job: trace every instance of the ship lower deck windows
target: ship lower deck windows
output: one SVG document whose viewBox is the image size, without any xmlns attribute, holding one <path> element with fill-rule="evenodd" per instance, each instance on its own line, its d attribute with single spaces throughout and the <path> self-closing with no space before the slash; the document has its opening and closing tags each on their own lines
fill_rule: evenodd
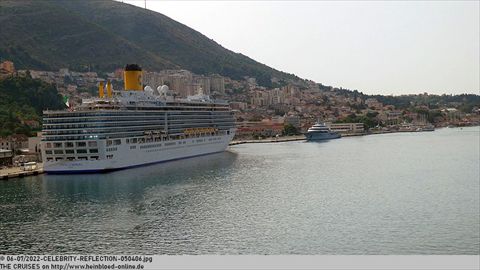
<svg viewBox="0 0 480 270">
<path fill-rule="evenodd" d="M 107 160 L 108 159 L 112 159 L 113 157 L 113 155 L 106 155 Z"/>
<path fill-rule="evenodd" d="M 70 161 L 76 160 L 75 159 L 75 157 L 67 157 L 66 159 Z"/>
<path fill-rule="evenodd" d="M 55 158 L 55 161 L 63 160 L 63 158 L 62 157 L 59 157 Z"/>
<path fill-rule="evenodd" d="M 121 144 L 121 140 L 119 139 L 117 139 L 113 141 L 113 144 L 116 145 L 120 145 Z"/>
<path fill-rule="evenodd" d="M 64 153 L 69 154 L 74 154 L 74 150 L 72 149 L 68 149 L 64 151 L 66 152 Z"/>
<path fill-rule="evenodd" d="M 54 154 L 55 154 L 59 155 L 64 154 L 63 150 L 54 150 Z"/>
<path fill-rule="evenodd" d="M 89 153 L 98 153 L 98 149 L 89 149 Z"/>
<path fill-rule="evenodd" d="M 97 147 L 97 142 L 95 141 L 89 141 L 88 144 L 89 147 Z"/>
<path fill-rule="evenodd" d="M 52 154 L 52 151 L 50 150 L 46 150 L 45 153 L 48 154 Z"/>
<path fill-rule="evenodd" d="M 77 149 L 77 153 L 87 153 L 87 150 L 85 149 Z"/>
<path fill-rule="evenodd" d="M 130 149 L 136 149 L 136 148 L 135 144 L 134 146 L 130 146 Z"/>
<path fill-rule="evenodd" d="M 49 161 L 53 161 L 53 158 L 48 158 L 45 160 Z"/>
<path fill-rule="evenodd" d="M 82 156 L 83 157 L 78 157 L 78 160 L 88 160 L 88 157 Z"/>
<path fill-rule="evenodd" d="M 97 156 L 91 156 L 90 159 L 93 160 L 97 160 L 100 158 Z"/>
<path fill-rule="evenodd" d="M 86 142 L 78 142 L 76 143 L 77 147 L 86 147 Z"/>
<path fill-rule="evenodd" d="M 54 143 L 54 148 L 62 148 L 63 144 L 61 143 Z"/>
<path fill-rule="evenodd" d="M 65 145 L 66 148 L 73 148 L 74 146 L 73 142 L 66 142 Z"/>
<path fill-rule="evenodd" d="M 46 148 L 49 149 L 47 148 L 52 148 L 52 144 L 50 143 L 46 143 Z"/>
</svg>

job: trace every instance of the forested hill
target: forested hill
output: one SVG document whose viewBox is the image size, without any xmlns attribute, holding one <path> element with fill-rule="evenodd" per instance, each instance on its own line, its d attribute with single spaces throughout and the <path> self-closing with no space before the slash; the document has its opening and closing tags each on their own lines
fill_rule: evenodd
<svg viewBox="0 0 480 270">
<path fill-rule="evenodd" d="M 12 76 L 4 79 L 0 79 L 0 137 L 15 134 L 33 135 L 32 132 L 35 131 L 35 127 L 30 126 L 24 122 L 31 120 L 41 123 L 42 110 L 47 109 L 61 109 L 65 108 L 61 95 L 59 95 L 55 86 L 27 76 L 18 77 Z"/>
<path fill-rule="evenodd" d="M 271 86 L 271 78 L 276 77 L 285 80 L 298 80 L 296 76 L 279 71 L 257 62 L 244 55 L 232 52 L 200 33 L 159 13 L 116 1 L 66 1 L 60 0 L 42 1 L 24 0 L 20 1 L 2 0 L 0 4 L 0 59 L 13 61 L 18 69 L 57 70 L 64 67 L 79 71 L 90 69 L 94 71 L 112 71 L 129 63 L 138 63 L 150 70 L 173 69 L 180 68 L 190 70 L 198 74 L 217 73 L 235 79 L 241 79 L 245 76 L 255 77 L 260 85 Z"/>
</svg>

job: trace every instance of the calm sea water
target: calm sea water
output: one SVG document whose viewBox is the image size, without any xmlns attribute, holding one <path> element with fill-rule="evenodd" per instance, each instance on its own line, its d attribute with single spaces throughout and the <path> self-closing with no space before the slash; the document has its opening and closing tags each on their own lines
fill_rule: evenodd
<svg viewBox="0 0 480 270">
<path fill-rule="evenodd" d="M 98 175 L 82 175 L 68 176 L 46 175 L 9 181 L 0 181 L 0 253 L 56 254 L 60 253 L 209 254 L 480 254 L 479 188 L 480 128 L 442 129 L 428 133 L 403 133 L 344 138 L 322 143 L 295 142 L 271 144 L 249 144 L 233 146 L 227 152 L 203 157 Z"/>
</svg>

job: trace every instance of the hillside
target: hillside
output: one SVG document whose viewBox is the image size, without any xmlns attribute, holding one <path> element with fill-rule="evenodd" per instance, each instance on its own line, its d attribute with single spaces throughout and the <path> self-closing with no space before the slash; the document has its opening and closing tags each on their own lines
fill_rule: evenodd
<svg viewBox="0 0 480 270">
<path fill-rule="evenodd" d="M 271 77 L 287 80 L 298 80 L 296 76 L 278 71 L 245 56 L 231 51 L 198 32 L 159 13 L 115 1 L 37 1 L 25 0 L 21 1 L 1 0 L 0 5 L 0 59 L 7 59 L 13 61 L 19 69 L 57 70 L 63 67 L 67 67 L 73 70 L 111 71 L 132 62 L 138 63 L 146 69 L 155 70 L 178 68 L 190 70 L 198 74 L 216 73 L 236 79 L 241 79 L 245 76 L 255 77 L 260 85 L 271 86 Z"/>
<path fill-rule="evenodd" d="M 25 120 L 32 120 L 41 123 L 41 118 L 42 110 L 47 109 L 61 109 L 65 108 L 62 98 L 58 93 L 55 86 L 30 77 L 16 77 L 12 76 L 4 79 L 0 79 L 0 136 L 7 136 L 13 134 L 21 134 L 30 135 L 35 129 L 23 123 Z"/>
</svg>

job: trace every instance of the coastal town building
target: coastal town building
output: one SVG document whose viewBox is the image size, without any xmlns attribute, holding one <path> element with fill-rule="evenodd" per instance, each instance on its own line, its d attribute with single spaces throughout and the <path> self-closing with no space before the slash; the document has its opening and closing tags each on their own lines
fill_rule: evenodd
<svg viewBox="0 0 480 270">
<path fill-rule="evenodd" d="M 326 126 L 332 130 L 333 131 L 342 134 L 361 134 L 365 133 L 364 123 L 326 123 Z"/>
<path fill-rule="evenodd" d="M 291 115 L 289 116 L 285 116 L 284 119 L 284 124 L 287 125 L 289 124 L 297 128 L 299 128 L 301 125 L 301 121 L 299 116 L 295 115 Z"/>
<path fill-rule="evenodd" d="M 279 135 L 281 135 L 284 127 L 283 122 L 275 121 L 270 120 L 272 119 L 265 119 L 258 122 L 252 121 L 248 121 L 240 122 L 236 124 L 237 132 L 236 130 L 237 137 L 241 138 L 242 137 L 251 137 L 260 136 L 269 137 Z"/>
<path fill-rule="evenodd" d="M 10 75 L 14 73 L 15 73 L 15 69 L 14 64 L 13 62 L 7 60 L 0 63 L 0 74 L 3 74 Z"/>
<path fill-rule="evenodd" d="M 0 149 L 2 149 L 11 150 L 15 152 L 17 150 L 28 148 L 28 138 L 26 135 L 22 134 L 15 134 L 7 137 L 0 137 Z"/>
<path fill-rule="evenodd" d="M 12 164 L 13 155 L 13 151 L 11 150 L 5 149 L 1 149 L 0 147 L 0 165 L 3 166 L 9 165 Z"/>
<path fill-rule="evenodd" d="M 41 132 L 37 132 L 37 136 L 28 138 L 28 150 L 29 154 L 34 155 L 35 155 L 37 160 L 40 161 L 41 159 L 41 138 L 42 134 Z"/>
</svg>

